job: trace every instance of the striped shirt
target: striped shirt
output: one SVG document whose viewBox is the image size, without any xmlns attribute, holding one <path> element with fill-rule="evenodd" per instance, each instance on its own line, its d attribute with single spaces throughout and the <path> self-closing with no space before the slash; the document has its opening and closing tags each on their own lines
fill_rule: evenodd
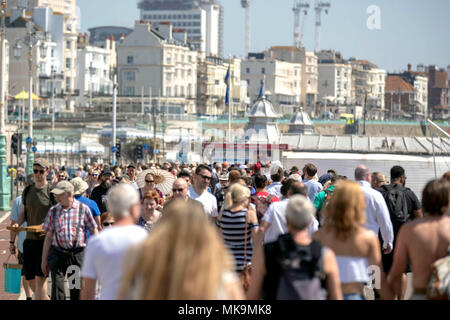
<svg viewBox="0 0 450 320">
<path fill-rule="evenodd" d="M 256 226 L 251 223 L 248 223 L 247 228 L 247 234 L 245 234 L 245 228 L 247 209 L 236 212 L 232 212 L 227 210 L 223 210 L 221 219 L 218 223 L 221 230 L 224 241 L 226 245 L 231 251 L 235 259 L 236 267 L 237 272 L 243 271 L 244 265 L 245 238 L 247 238 L 247 250 L 246 265 L 251 262 L 253 248 L 251 241 L 251 229 Z"/>
<path fill-rule="evenodd" d="M 86 230 L 93 230 L 98 227 L 95 221 L 88 206 L 76 200 L 74 200 L 71 207 L 69 209 L 65 209 L 59 204 L 50 208 L 44 223 L 43 230 L 46 232 L 52 232 L 53 234 L 52 245 L 64 249 L 69 249 L 82 247 L 86 247 Z"/>
</svg>

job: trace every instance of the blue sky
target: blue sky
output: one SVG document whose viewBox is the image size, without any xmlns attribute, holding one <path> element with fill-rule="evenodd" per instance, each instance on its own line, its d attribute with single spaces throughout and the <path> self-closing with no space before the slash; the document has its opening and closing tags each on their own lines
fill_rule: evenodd
<svg viewBox="0 0 450 320">
<path fill-rule="evenodd" d="M 366 59 L 391 72 L 403 70 L 409 62 L 415 67 L 418 63 L 435 64 L 445 69 L 450 63 L 450 0 L 329 0 L 332 6 L 328 15 L 322 15 L 321 49 L 334 49 L 342 52 L 345 58 L 354 57 Z M 252 51 L 261 51 L 273 45 L 293 45 L 293 0 L 252 0 Z M 137 0 L 76 0 L 81 10 L 81 30 L 85 33 L 90 26 L 115 25 L 132 27 L 139 14 L 137 7 Z M 244 52 L 245 27 L 244 12 L 240 5 L 240 0 L 220 0 L 225 8 L 225 55 L 243 56 Z M 308 50 L 314 50 L 315 18 L 314 11 L 310 10 L 305 27 L 305 45 Z M 381 30 L 369 30 L 366 23 L 369 17 L 365 10 L 372 5 L 380 7 Z"/>
</svg>

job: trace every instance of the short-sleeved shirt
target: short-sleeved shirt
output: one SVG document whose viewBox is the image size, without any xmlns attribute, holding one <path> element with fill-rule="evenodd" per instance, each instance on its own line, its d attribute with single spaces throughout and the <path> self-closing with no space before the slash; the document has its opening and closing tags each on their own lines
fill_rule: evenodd
<svg viewBox="0 0 450 320">
<path fill-rule="evenodd" d="M 312 202 L 314 202 L 316 196 L 321 190 L 322 192 L 323 187 L 321 184 L 313 180 L 304 180 L 303 183 L 307 186 L 308 190 L 308 199 Z"/>
<path fill-rule="evenodd" d="M 195 192 L 194 188 L 192 186 L 189 188 L 188 195 L 189 197 L 202 203 L 203 207 L 206 214 L 211 217 L 217 217 L 218 213 L 217 206 L 217 201 L 215 196 L 214 196 L 210 193 L 206 191 L 199 195 Z"/>
<path fill-rule="evenodd" d="M 43 225 L 48 212 L 52 205 L 57 204 L 50 192 L 51 188 L 49 184 L 47 184 L 41 189 L 36 188 L 34 184 L 24 189 L 22 196 L 22 202 L 25 206 L 25 220 L 29 226 Z M 27 239 L 34 240 L 44 240 L 46 236 L 36 233 L 27 232 Z"/>
<path fill-rule="evenodd" d="M 83 196 L 75 196 L 75 199 L 88 206 L 90 210 L 92 215 L 94 218 L 101 215 L 99 208 L 96 202 Z M 89 230 L 86 230 L 86 235 L 88 239 L 90 236 Z"/>
<path fill-rule="evenodd" d="M 134 225 L 129 226 L 116 226 L 102 230 L 101 232 L 89 239 L 85 252 L 83 264 L 81 271 L 81 276 L 85 278 L 94 279 L 98 280 L 101 288 L 99 300 L 117 300 L 124 271 L 124 259 L 130 248 L 135 245 L 147 239 L 148 233 L 144 228 Z"/>
<path fill-rule="evenodd" d="M 273 195 L 281 199 L 282 196 L 281 191 L 282 183 L 280 182 L 274 182 L 266 188 L 266 190 L 268 193 Z"/>
<path fill-rule="evenodd" d="M 413 220 L 415 217 L 413 213 L 415 211 L 416 211 L 420 210 L 421 206 L 420 201 L 412 190 L 408 188 L 406 188 L 406 199 L 408 207 L 408 211 L 410 220 Z"/>
<path fill-rule="evenodd" d="M 10 219 L 17 222 L 19 219 L 22 203 L 22 196 L 18 196 L 14 201 L 12 206 Z M 17 247 L 19 251 L 23 253 L 23 243 L 26 237 L 26 233 L 27 232 L 23 231 L 18 233 L 17 238 Z M 24 222 L 21 226 L 22 227 L 26 227 L 28 223 Z"/>
<path fill-rule="evenodd" d="M 58 204 L 50 209 L 43 227 L 44 231 L 53 233 L 52 246 L 61 247 L 64 249 L 69 249 L 82 247 L 86 247 L 86 239 L 85 230 L 93 230 L 98 227 L 95 221 L 88 206 L 76 200 L 75 199 L 69 209 L 65 209 L 59 204 Z"/>
</svg>

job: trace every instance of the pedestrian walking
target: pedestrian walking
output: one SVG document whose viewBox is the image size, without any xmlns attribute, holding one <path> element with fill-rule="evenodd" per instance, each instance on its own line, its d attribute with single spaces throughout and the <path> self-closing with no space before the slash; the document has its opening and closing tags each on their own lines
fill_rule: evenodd
<svg viewBox="0 0 450 320">
<path fill-rule="evenodd" d="M 75 279 L 74 283 L 69 283 L 70 287 L 70 300 L 79 300 L 80 294 L 80 286 L 79 271 L 73 268 L 73 266 L 80 268 L 83 260 L 83 252 L 86 245 L 86 230 L 89 230 L 92 235 L 98 232 L 97 225 L 88 206 L 74 199 L 74 187 L 69 181 L 60 181 L 51 192 L 55 194 L 58 204 L 50 209 L 44 223 L 43 229 L 46 233 L 42 257 L 42 271 L 46 276 L 51 271 L 52 284 L 51 295 L 51 300 L 66 300 L 64 283 L 66 274 L 68 271 L 74 274 Z"/>
<path fill-rule="evenodd" d="M 194 178 L 193 185 L 189 189 L 188 193 L 189 197 L 202 203 L 205 212 L 211 219 L 215 220 L 218 214 L 217 205 L 217 200 L 212 194 L 207 191 L 209 186 L 212 174 L 212 171 L 210 167 L 202 164 L 196 168 Z"/>
<path fill-rule="evenodd" d="M 101 172 L 100 178 L 99 176 L 100 185 L 99 185 L 93 189 L 91 195 L 91 199 L 95 201 L 97 204 L 99 208 L 101 213 L 105 212 L 107 211 L 106 204 L 107 197 L 106 197 L 108 190 L 112 187 L 112 183 L 113 179 L 112 172 L 110 169 L 106 169 Z"/>
</svg>

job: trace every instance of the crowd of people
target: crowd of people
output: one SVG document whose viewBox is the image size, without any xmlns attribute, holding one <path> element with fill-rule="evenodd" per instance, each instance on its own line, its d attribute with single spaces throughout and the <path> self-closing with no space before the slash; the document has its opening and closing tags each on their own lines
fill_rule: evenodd
<svg viewBox="0 0 450 320">
<path fill-rule="evenodd" d="M 413 299 L 426 299 L 434 262 L 449 255 L 450 246 L 450 172 L 426 185 L 420 199 L 406 185 L 406 172 L 401 166 L 394 166 L 389 173 L 390 180 L 381 172 L 372 172 L 363 164 L 354 169 L 354 177 L 343 176 L 331 168 L 318 177 L 318 167 L 311 163 L 288 170 L 278 161 L 263 165 L 216 163 L 211 165 L 170 163 L 145 165 L 111 166 L 96 163 L 80 168 L 70 178 L 65 170 L 42 159 L 35 159 L 32 175 L 26 177 L 23 193 L 14 201 L 11 217 L 11 226 L 42 226 L 42 232 L 11 233 L 10 252 L 16 255 L 23 266 L 24 288 L 27 299 L 46 300 L 66 300 L 65 278 L 79 271 L 80 279 L 70 286 L 70 299 L 268 299 L 328 299 L 367 300 L 365 286 L 374 281 L 381 284 L 373 289 L 375 299 L 405 299 L 408 271 L 413 273 Z M 159 188 L 156 173 L 159 168 L 174 177 L 170 190 Z M 373 279 L 369 270 L 379 270 L 378 279 Z M 51 279 L 51 290 L 47 289 L 49 275 Z"/>
</svg>

